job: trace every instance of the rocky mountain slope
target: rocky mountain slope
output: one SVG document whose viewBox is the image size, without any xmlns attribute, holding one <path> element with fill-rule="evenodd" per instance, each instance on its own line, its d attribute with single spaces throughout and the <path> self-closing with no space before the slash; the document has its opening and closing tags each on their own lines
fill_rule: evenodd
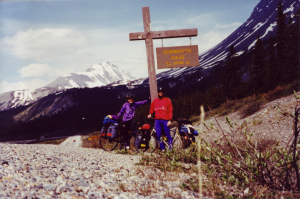
<svg viewBox="0 0 300 199">
<path fill-rule="evenodd" d="M 117 81 L 128 81 L 136 79 L 128 73 L 123 72 L 119 67 L 111 63 L 107 62 L 101 62 L 103 63 L 93 65 L 84 72 L 73 73 L 59 77 L 57 79 L 45 86 L 34 90 L 20 90 L 7 92 L 0 95 L 0 111 L 21 106 L 27 105 L 32 103 L 43 97 L 53 93 L 59 93 L 67 89 L 74 88 L 81 88 L 88 87 L 90 88 L 103 86 Z"/>
</svg>

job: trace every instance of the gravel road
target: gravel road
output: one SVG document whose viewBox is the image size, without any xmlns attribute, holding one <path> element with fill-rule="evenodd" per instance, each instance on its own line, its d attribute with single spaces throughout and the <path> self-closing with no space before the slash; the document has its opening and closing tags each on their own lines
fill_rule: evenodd
<svg viewBox="0 0 300 199">
<path fill-rule="evenodd" d="M 60 145 L 65 146 L 67 146 L 80 147 L 82 143 L 81 136 L 71 136 L 73 137 L 68 137 L 65 141 L 60 144 Z"/>
<path fill-rule="evenodd" d="M 182 181 L 191 177 L 181 173 L 171 174 L 164 173 L 160 171 L 156 171 L 149 167 L 140 167 L 134 164 L 139 162 L 140 156 L 136 155 L 123 155 L 96 149 L 91 149 L 61 145 L 27 144 L 10 144 L 0 143 L 0 198 L 68 198 L 72 199 L 77 198 L 194 198 L 199 194 L 189 191 L 184 191 L 179 188 Z"/>
</svg>

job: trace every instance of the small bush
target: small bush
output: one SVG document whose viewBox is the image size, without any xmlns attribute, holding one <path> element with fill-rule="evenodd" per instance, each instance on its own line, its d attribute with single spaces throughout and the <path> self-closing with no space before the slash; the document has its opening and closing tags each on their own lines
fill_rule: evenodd
<svg viewBox="0 0 300 199">
<path fill-rule="evenodd" d="M 220 106 L 224 108 L 224 109 L 228 109 L 232 107 L 236 104 L 237 101 L 235 100 L 229 100 L 227 101 Z"/>
<path fill-rule="evenodd" d="M 240 110 L 245 104 L 243 100 L 231 100 L 233 101 L 228 101 L 222 104 L 221 104 L 220 108 L 218 108 L 215 112 L 215 113 L 221 115 L 219 116 L 224 116 L 229 114 L 230 113 Z M 252 101 L 252 96 L 251 99 Z"/>
<path fill-rule="evenodd" d="M 262 100 L 256 100 L 247 105 L 243 108 L 242 108 L 240 112 L 241 112 L 242 119 L 243 118 L 244 118 L 255 113 L 261 109 L 261 107 L 264 103 L 264 101 Z"/>
<path fill-rule="evenodd" d="M 247 97 L 243 99 L 242 100 L 243 104 L 247 105 L 248 104 L 255 102 L 256 98 L 255 96 L 251 96 Z"/>
<path fill-rule="evenodd" d="M 280 86 L 276 87 L 274 90 L 267 92 L 269 93 L 262 94 L 262 97 L 268 101 L 272 101 L 279 98 L 283 96 L 284 90 L 284 88 Z"/>
<path fill-rule="evenodd" d="M 284 90 L 283 95 L 284 96 L 290 95 L 291 94 L 295 91 L 299 91 L 300 87 L 299 83 L 299 79 L 298 81 L 295 81 L 287 85 Z"/>
<path fill-rule="evenodd" d="M 82 140 L 82 147 L 85 148 L 101 148 L 99 141 L 100 137 L 100 136 L 99 132 L 94 132 L 96 133 L 91 134 L 86 138 Z"/>
</svg>

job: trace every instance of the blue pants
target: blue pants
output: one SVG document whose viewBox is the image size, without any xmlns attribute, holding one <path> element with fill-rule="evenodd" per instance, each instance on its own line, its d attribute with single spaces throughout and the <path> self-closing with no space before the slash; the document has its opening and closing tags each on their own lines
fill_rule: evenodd
<svg viewBox="0 0 300 199">
<path fill-rule="evenodd" d="M 160 145 L 160 149 L 163 150 L 164 148 L 164 144 L 161 140 L 162 130 L 164 130 L 165 134 L 167 137 L 168 141 L 169 149 L 171 149 L 173 144 L 172 142 L 172 138 L 170 134 L 170 129 L 167 125 L 168 121 L 164 120 L 155 120 L 155 127 L 157 135 L 158 141 L 158 142 Z"/>
</svg>

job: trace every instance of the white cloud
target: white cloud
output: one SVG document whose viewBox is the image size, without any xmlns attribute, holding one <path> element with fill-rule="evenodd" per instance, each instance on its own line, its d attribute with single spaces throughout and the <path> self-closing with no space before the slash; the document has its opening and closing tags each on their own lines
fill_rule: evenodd
<svg viewBox="0 0 300 199">
<path fill-rule="evenodd" d="M 34 79 L 27 81 L 23 81 L 8 83 L 10 82 L 4 81 L 0 82 L 0 93 L 4 93 L 5 92 L 17 90 L 30 89 L 34 89 L 39 88 L 49 83 L 50 82 L 42 79 L 34 78 Z"/>
<path fill-rule="evenodd" d="M 127 72 L 134 67 L 138 68 L 133 72 L 135 77 L 147 76 L 147 68 L 141 67 L 141 63 L 132 63 L 124 62 L 124 60 L 133 59 L 144 62 L 143 65 L 147 66 L 146 61 L 145 45 L 144 42 L 130 42 L 128 38 L 130 33 L 126 30 L 110 29 L 74 30 L 73 29 L 45 28 L 43 29 L 29 29 L 25 31 L 20 31 L 11 36 L 8 36 L 0 40 L 0 47 L 3 52 L 7 52 L 20 59 L 34 60 L 41 63 L 50 65 L 55 75 L 58 76 L 74 72 L 84 71 L 93 64 L 102 62 L 103 61 L 110 61 L 120 67 L 123 71 Z M 30 70 L 34 68 L 32 66 L 25 69 L 19 69 L 19 72 L 24 76 L 41 76 L 46 69 L 44 66 L 42 71 L 37 71 L 38 74 L 30 74 Z"/>
<path fill-rule="evenodd" d="M 184 21 L 184 23 L 187 23 L 195 25 L 198 27 L 205 26 L 211 26 L 212 22 L 215 22 L 216 15 L 212 13 L 213 14 L 202 14 L 197 16 L 191 17 Z"/>
<path fill-rule="evenodd" d="M 10 36 L 8 36 L 0 40 L 0 47 L 3 52 L 7 52 L 15 56 L 16 58 L 28 60 L 36 65 L 31 64 L 18 70 L 22 77 L 38 77 L 45 76 L 53 78 L 73 72 L 79 72 L 84 71 L 93 64 L 99 63 L 103 61 L 109 61 L 117 65 L 125 72 L 129 72 L 134 76 L 138 78 L 148 76 L 145 41 L 129 41 L 129 32 L 127 28 L 122 29 L 95 29 L 79 30 L 63 28 L 44 28 L 42 29 L 29 29 L 25 31 L 20 31 Z M 203 52 L 216 45 L 229 35 L 235 27 L 236 23 L 227 25 L 216 25 L 214 29 L 209 32 L 205 31 L 206 29 L 198 29 L 198 36 L 192 38 L 192 45 L 199 45 L 199 53 Z M 189 23 L 195 23 L 200 22 L 213 27 L 217 23 L 213 23 L 213 15 L 202 15 L 200 16 L 188 19 Z M 172 39 L 163 39 L 164 46 L 181 46 L 190 44 L 189 38 L 176 38 Z M 161 40 L 154 40 L 154 49 L 161 46 Z M 157 24 L 154 30 L 166 29 L 163 25 Z M 167 29 L 179 29 L 175 27 L 168 27 Z M 157 70 L 158 74 L 162 70 Z M 48 67 L 51 66 L 51 71 Z"/>
<path fill-rule="evenodd" d="M 18 70 L 18 73 L 22 74 L 21 75 L 21 77 L 39 77 L 47 75 L 51 75 L 55 72 L 47 65 L 49 64 L 29 64 L 29 65 L 22 68 Z"/>
<path fill-rule="evenodd" d="M 72 29 L 54 28 L 45 28 L 43 29 L 29 29 L 25 31 L 20 31 L 13 35 L 14 36 L 6 37 L 1 41 L 3 47 L 5 45 L 5 50 L 10 52 L 10 53 L 18 58 L 23 59 L 27 59 L 32 58 L 38 61 L 48 61 L 56 59 L 62 56 L 73 56 L 79 50 L 82 45 L 87 45 L 87 41 L 85 36 L 81 33 L 77 31 Z"/>
<path fill-rule="evenodd" d="M 219 24 L 219 23 L 214 26 L 214 28 L 219 29 L 227 28 L 238 27 L 242 25 L 242 23 L 238 22 L 232 22 L 234 23 L 226 24 Z"/>
<path fill-rule="evenodd" d="M 198 36 L 197 41 L 199 50 L 199 54 L 206 51 L 220 43 L 223 40 L 233 31 L 229 30 L 231 31 L 218 31 L 214 30 L 209 32 Z"/>
</svg>

